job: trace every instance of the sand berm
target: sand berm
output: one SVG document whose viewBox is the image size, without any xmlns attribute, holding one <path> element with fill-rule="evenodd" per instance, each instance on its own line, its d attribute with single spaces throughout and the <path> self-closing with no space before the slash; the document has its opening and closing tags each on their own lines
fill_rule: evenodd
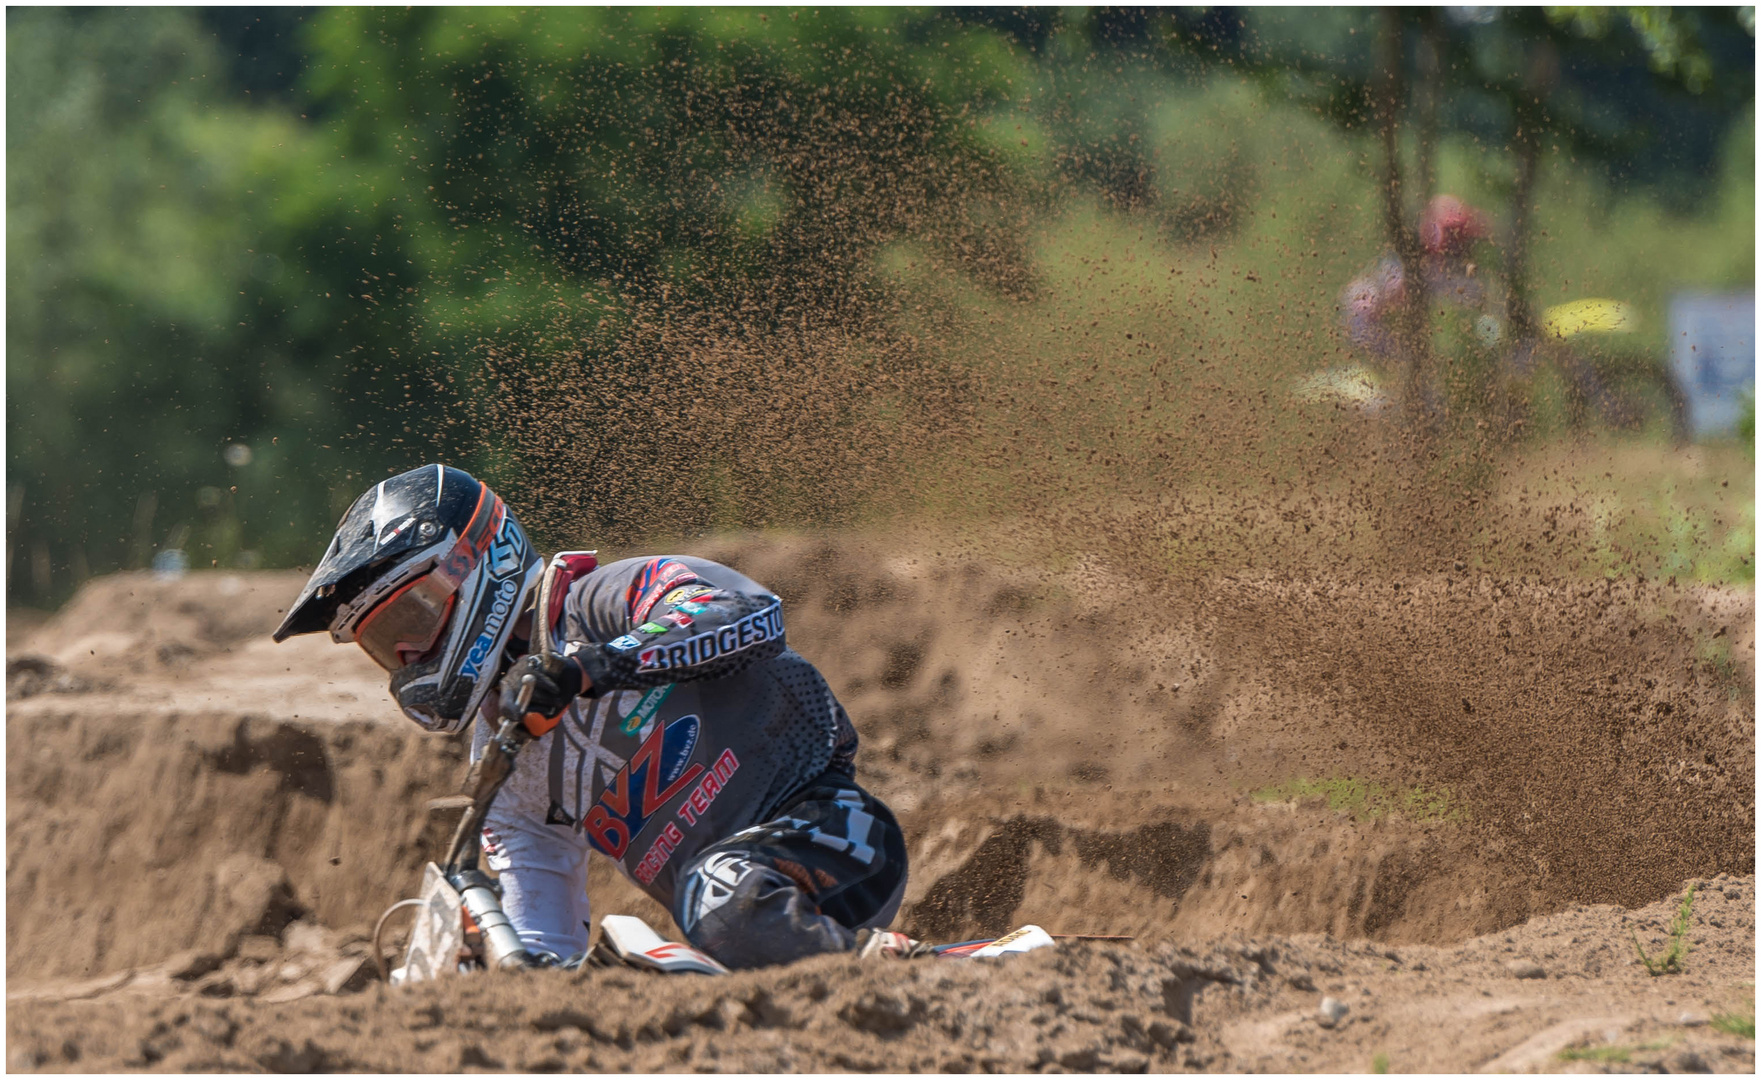
<svg viewBox="0 0 1761 1080">
<path fill-rule="evenodd" d="M 1754 1017 L 1753 604 L 1751 593 L 1644 583 L 1555 585 L 1446 574 L 1378 583 L 1235 577 L 1158 595 L 1091 558 L 1043 571 L 896 550 L 855 539 L 736 536 L 695 546 L 773 585 L 785 599 L 791 644 L 822 667 L 863 733 L 860 778 L 901 813 L 914 865 L 900 928 L 936 941 L 975 937 L 1033 921 L 1056 933 L 1133 935 L 1131 943 L 1077 943 L 999 962 L 862 963 L 839 957 L 711 980 L 610 971 L 487 976 L 400 990 L 379 983 L 366 956 L 372 920 L 415 886 L 457 818 L 428 801 L 457 792 L 466 765 L 460 741 L 426 736 L 396 714 L 370 661 L 317 637 L 274 646 L 266 636 L 302 579 L 293 573 L 120 574 L 94 581 L 52 619 L 8 634 L 8 1066 L 20 1070 L 1046 1070 L 1753 1070 L 1753 1045 L 1727 1017 Z M 627 911 L 675 933 L 666 914 L 597 864 L 589 881 L 596 914 Z M 1633 943 L 1658 953 L 1690 887 L 1686 958 L 1680 974 L 1648 975 Z"/>
</svg>

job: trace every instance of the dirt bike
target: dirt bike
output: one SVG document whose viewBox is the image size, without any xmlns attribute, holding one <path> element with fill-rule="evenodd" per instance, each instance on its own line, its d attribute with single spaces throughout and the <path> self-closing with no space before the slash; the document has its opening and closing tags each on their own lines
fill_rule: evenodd
<svg viewBox="0 0 1761 1080">
<path fill-rule="evenodd" d="M 557 966 L 528 952 L 501 906 L 499 886 L 479 868 L 482 824 L 521 747 L 531 739 L 521 724 L 504 719 L 478 767 L 468 808 L 456 827 L 445 866 L 426 865 L 420 896 L 393 904 L 380 918 L 373 935 L 373 957 L 383 980 L 400 985 L 485 970 L 518 970 Z M 622 965 L 664 974 L 726 975 L 729 969 L 692 946 L 665 939 L 639 917 L 607 914 L 600 919 L 601 937 L 582 962 L 597 967 Z M 947 958 L 986 958 L 1054 945 L 1057 939 L 1031 923 L 1003 936 L 929 947 L 927 954 Z M 417 916 L 401 967 L 388 970 L 382 946 L 383 929 L 393 913 L 408 907 L 417 907 Z M 519 700 L 522 711 L 530 694 L 529 675 Z M 1063 935 L 1094 940 L 1130 940 L 1111 936 Z"/>
<path fill-rule="evenodd" d="M 1647 406 L 1616 390 L 1583 353 L 1582 342 L 1598 338 L 1613 340 L 1632 332 L 1636 320 L 1631 304 L 1606 298 L 1587 298 L 1554 305 L 1543 311 L 1537 335 L 1507 343 L 1504 323 L 1493 314 L 1480 314 L 1472 330 L 1480 345 L 1490 349 L 1507 345 L 1501 365 L 1507 398 L 1515 387 L 1525 384 L 1542 364 L 1554 365 L 1569 386 L 1573 424 L 1581 423 L 1583 412 L 1593 410 L 1607 425 L 1619 429 L 1635 427 L 1646 419 Z M 1397 380 L 1391 374 L 1361 363 L 1312 373 L 1297 380 L 1293 389 L 1298 400 L 1337 403 L 1375 416 L 1393 407 Z M 1660 365 L 1644 374 L 1665 400 L 1672 438 L 1679 444 L 1686 441 L 1686 401 L 1668 367 Z M 1504 411 L 1520 413 L 1523 406 L 1515 400 L 1506 402 Z"/>
<path fill-rule="evenodd" d="M 518 718 L 526 715 L 536 678 L 528 674 L 523 678 L 513 716 L 502 718 L 483 755 L 467 779 L 468 801 L 451 839 L 444 865 L 426 864 L 420 896 L 395 903 L 378 919 L 373 938 L 373 958 L 383 980 L 398 985 L 484 970 L 522 970 L 558 966 L 557 959 L 528 952 L 501 905 L 499 884 L 480 868 L 482 827 L 495 798 L 513 771 L 519 752 L 534 738 Z M 601 919 L 602 933 L 596 963 L 624 963 L 664 972 L 689 971 L 724 975 L 727 969 L 710 957 L 686 945 L 665 941 L 639 918 L 613 915 Z M 385 925 L 394 912 L 412 907 L 418 910 L 401 967 L 389 971 L 381 944 Z M 546 671 L 560 673 L 561 666 L 544 619 L 535 619 L 534 645 Z M 537 598 L 536 611 L 549 612 L 555 575 L 547 571 Z"/>
<path fill-rule="evenodd" d="M 443 865 L 426 864 L 420 896 L 395 903 L 384 912 L 373 930 L 372 955 L 382 979 L 396 986 L 484 970 L 514 971 L 559 966 L 553 958 L 539 957 L 526 950 L 501 904 L 499 885 L 480 868 L 482 826 L 497 794 L 512 772 L 519 752 L 533 737 L 519 720 L 505 716 L 467 782 L 470 792 Z M 592 966 L 624 965 L 661 973 L 728 974 L 728 968 L 690 945 L 666 940 L 644 921 L 633 916 L 609 915 L 600 918 L 601 939 L 581 961 Z M 1030 924 L 1001 937 L 929 947 L 929 954 L 951 958 L 999 956 L 1054 945 L 1054 936 Z M 401 967 L 389 969 L 381 941 L 390 916 L 408 908 L 418 911 Z M 547 670 L 561 669 L 543 619 L 535 620 L 535 646 Z M 524 716 L 532 695 L 535 678 L 527 674 L 522 682 L 514 717 Z M 537 611 L 549 611 L 553 577 L 547 572 L 537 600 Z M 1099 940 L 1129 940 L 1122 938 L 1070 935 Z"/>
</svg>

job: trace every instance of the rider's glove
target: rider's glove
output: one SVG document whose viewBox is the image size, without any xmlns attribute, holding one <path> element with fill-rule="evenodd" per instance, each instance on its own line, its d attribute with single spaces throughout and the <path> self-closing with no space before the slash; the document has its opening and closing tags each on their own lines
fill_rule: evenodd
<svg viewBox="0 0 1761 1080">
<path fill-rule="evenodd" d="M 531 674 L 534 681 L 531 697 L 524 715 L 520 719 L 528 731 L 536 737 L 548 733 L 556 724 L 571 702 L 585 691 L 588 685 L 583 670 L 573 658 L 556 657 L 556 667 L 548 672 L 540 656 L 528 655 L 515 662 L 501 680 L 499 687 L 500 712 L 503 717 L 515 717 L 519 710 L 518 702 L 524 677 Z"/>
</svg>

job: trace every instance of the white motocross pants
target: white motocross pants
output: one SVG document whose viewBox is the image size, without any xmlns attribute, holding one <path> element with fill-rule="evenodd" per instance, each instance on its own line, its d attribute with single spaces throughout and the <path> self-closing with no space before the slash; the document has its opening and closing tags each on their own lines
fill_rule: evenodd
<svg viewBox="0 0 1761 1080">
<path fill-rule="evenodd" d="M 503 908 L 528 951 L 548 951 L 564 959 L 588 948 L 590 909 L 586 889 L 587 860 L 590 849 L 585 832 L 544 822 L 550 806 L 547 765 L 548 743 L 541 739 L 525 748 L 516 760 L 514 771 L 493 803 L 483 829 L 483 847 L 486 864 L 500 875 Z M 478 723 L 471 758 L 477 760 L 487 745 L 488 735 L 484 724 Z"/>
<path fill-rule="evenodd" d="M 890 811 L 846 776 L 828 774 L 804 788 L 773 819 L 712 843 L 692 856 L 670 909 L 690 942 L 733 968 L 755 967 L 853 947 L 856 928 L 888 926 L 900 907 L 907 879 L 905 841 Z M 546 823 L 550 802 L 547 743 L 539 739 L 524 750 L 486 819 L 483 833 L 485 861 L 500 875 L 503 908 L 528 951 L 549 951 L 564 960 L 588 947 L 590 909 L 585 890 L 589 846 L 585 833 L 568 826 Z M 481 724 L 472 757 L 477 757 L 488 742 Z"/>
</svg>

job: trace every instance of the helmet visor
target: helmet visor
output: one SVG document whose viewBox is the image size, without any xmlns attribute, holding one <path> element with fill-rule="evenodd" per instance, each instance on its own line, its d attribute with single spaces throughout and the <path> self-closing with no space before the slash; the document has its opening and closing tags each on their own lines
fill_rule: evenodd
<svg viewBox="0 0 1761 1080">
<path fill-rule="evenodd" d="M 394 672 L 430 651 L 445 629 L 455 601 L 455 586 L 439 574 L 430 572 L 405 585 L 363 617 L 355 632 L 355 640 L 370 657 L 387 671 Z"/>
</svg>

